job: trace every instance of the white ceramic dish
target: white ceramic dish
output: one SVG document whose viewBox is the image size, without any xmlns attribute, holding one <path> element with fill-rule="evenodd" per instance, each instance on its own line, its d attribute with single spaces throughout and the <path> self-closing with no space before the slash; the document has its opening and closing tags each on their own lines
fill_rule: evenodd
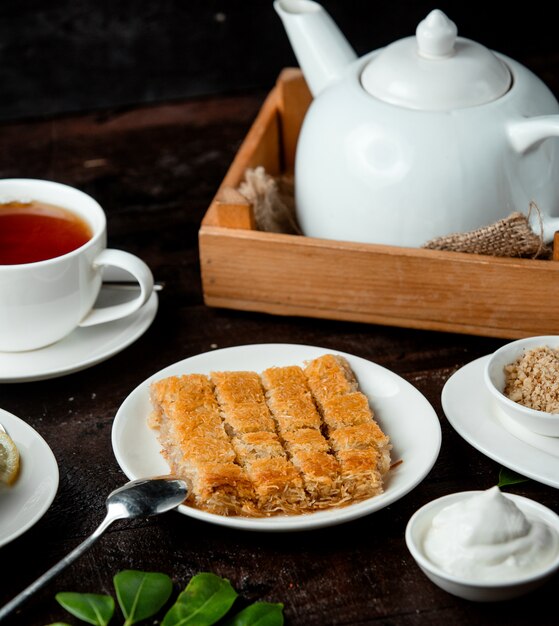
<svg viewBox="0 0 559 626">
<path fill-rule="evenodd" d="M 559 440 L 530 432 L 510 420 L 498 410 L 484 385 L 484 370 L 490 355 L 475 360 L 460 369 L 449 378 L 442 391 L 442 403 L 443 409 L 451 425 L 467 442 L 490 458 L 523 475 L 555 488 L 559 488 Z"/>
<path fill-rule="evenodd" d="M 428 473 L 437 459 L 441 441 L 440 425 L 435 411 L 423 395 L 408 382 L 386 369 L 362 358 L 318 347 L 286 344 L 256 344 L 223 349 L 201 354 L 176 363 L 156 373 L 137 387 L 125 400 L 118 411 L 113 424 L 112 439 L 113 448 L 117 461 L 128 478 L 133 479 L 168 473 L 169 469 L 161 454 L 155 433 L 147 426 L 147 418 L 150 412 L 149 386 L 152 381 L 168 376 L 189 373 L 208 373 L 214 370 L 246 370 L 263 371 L 266 367 L 299 364 L 329 352 L 341 354 L 347 358 L 359 381 L 362 390 L 369 398 L 381 426 L 390 437 L 393 445 L 392 460 L 403 459 L 402 463 L 390 471 L 383 495 L 342 508 L 296 516 L 280 516 L 262 519 L 220 516 L 182 505 L 177 509 L 183 514 L 212 523 L 242 529 L 262 531 L 286 531 L 324 527 L 355 519 L 381 509 L 402 497 L 414 488 Z"/>
<path fill-rule="evenodd" d="M 40 519 L 50 506 L 57 492 L 59 477 L 57 462 L 50 448 L 43 438 L 30 426 L 19 418 L 0 408 L 0 422 L 14 441 L 20 453 L 20 473 L 12 487 L 0 486 L 0 546 L 5 545 L 26 531 Z"/>
<path fill-rule="evenodd" d="M 523 406 L 505 396 L 503 392 L 505 387 L 505 366 L 513 363 L 523 356 L 529 350 L 546 346 L 555 349 L 559 348 L 559 336 L 539 336 L 520 339 L 506 344 L 494 352 L 487 361 L 484 373 L 484 378 L 486 386 L 495 401 L 507 416 L 522 426 L 538 434 L 557 437 L 559 433 L 559 414 L 553 414 Z"/>
<path fill-rule="evenodd" d="M 424 552 L 423 543 L 426 532 L 430 526 L 433 518 L 442 509 L 463 499 L 480 493 L 478 490 L 451 494 L 430 502 L 418 510 L 410 519 L 407 525 L 405 536 L 407 546 L 418 565 L 430 580 L 449 593 L 469 600 L 483 602 L 507 600 L 527 593 L 544 583 L 559 569 L 559 551 L 553 561 L 537 572 L 504 582 L 494 582 L 474 581 L 448 574 L 428 559 Z M 546 507 L 530 499 L 511 494 L 502 494 L 515 502 L 528 518 L 542 520 L 559 533 L 559 516 Z"/>
<path fill-rule="evenodd" d="M 158 297 L 154 290 L 147 303 L 136 312 L 125 318 L 90 327 L 78 328 L 65 338 L 51 345 L 41 349 L 23 352 L 0 352 L 0 382 L 26 382 L 58 377 L 82 370 L 108 359 L 124 349 L 135 341 L 149 328 L 155 317 L 158 306 Z M 110 303 L 120 302 L 127 292 L 103 286 L 98 301 Z"/>
</svg>

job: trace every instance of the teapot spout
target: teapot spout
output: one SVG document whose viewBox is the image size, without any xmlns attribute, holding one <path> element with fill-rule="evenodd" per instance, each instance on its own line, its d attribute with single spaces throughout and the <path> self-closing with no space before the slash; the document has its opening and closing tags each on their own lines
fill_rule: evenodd
<svg viewBox="0 0 559 626">
<path fill-rule="evenodd" d="M 315 96 L 330 83 L 338 79 L 346 67 L 358 57 L 332 19 L 322 6 L 312 0 L 277 0 L 273 3 L 275 9 L 281 18 L 296 56 L 313 96 Z"/>
</svg>

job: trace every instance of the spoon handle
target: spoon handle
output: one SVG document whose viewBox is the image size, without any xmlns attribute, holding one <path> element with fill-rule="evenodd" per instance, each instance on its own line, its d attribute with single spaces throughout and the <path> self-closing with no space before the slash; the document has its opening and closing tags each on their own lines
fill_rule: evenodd
<svg viewBox="0 0 559 626">
<path fill-rule="evenodd" d="M 0 609 L 0 622 L 4 619 L 37 591 L 53 578 L 63 571 L 66 567 L 72 563 L 95 543 L 111 523 L 121 516 L 108 513 L 96 530 L 86 539 L 67 555 L 43 574 L 31 584 Z"/>
</svg>

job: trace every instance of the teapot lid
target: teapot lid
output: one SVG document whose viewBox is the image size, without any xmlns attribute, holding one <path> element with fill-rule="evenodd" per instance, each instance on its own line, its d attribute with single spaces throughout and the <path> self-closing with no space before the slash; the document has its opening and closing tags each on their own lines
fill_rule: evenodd
<svg viewBox="0 0 559 626">
<path fill-rule="evenodd" d="M 374 56 L 362 72 L 361 84 L 368 93 L 386 102 L 413 109 L 438 111 L 469 107 L 486 103 L 499 98 L 509 90 L 512 80 L 509 69 L 497 56 L 484 46 L 468 39 L 457 37 L 457 26 L 439 9 L 433 11 L 418 25 L 415 37 L 408 37 L 392 43 Z"/>
</svg>

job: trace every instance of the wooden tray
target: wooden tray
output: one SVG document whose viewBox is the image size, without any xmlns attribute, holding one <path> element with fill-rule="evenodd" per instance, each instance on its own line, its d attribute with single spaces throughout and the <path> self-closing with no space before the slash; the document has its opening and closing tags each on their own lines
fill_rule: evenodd
<svg viewBox="0 0 559 626">
<path fill-rule="evenodd" d="M 293 171 L 296 142 L 304 115 L 312 99 L 300 70 L 288 68 L 282 72 L 239 150 L 203 220 L 199 233 L 199 243 L 203 291 L 206 305 L 276 314 L 335 319 L 508 338 L 559 333 L 559 263 L 555 261 L 499 258 L 477 255 L 381 245 L 362 244 L 256 231 L 250 204 L 236 191 L 247 169 L 261 165 L 273 176 Z M 558 238 L 556 234 L 554 259 L 559 257 Z"/>
</svg>

